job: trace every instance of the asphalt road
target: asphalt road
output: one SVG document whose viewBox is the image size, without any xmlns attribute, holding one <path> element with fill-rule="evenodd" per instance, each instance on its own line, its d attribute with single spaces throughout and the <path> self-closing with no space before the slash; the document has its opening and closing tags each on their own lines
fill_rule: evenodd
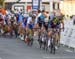
<svg viewBox="0 0 75 59">
<path fill-rule="evenodd" d="M 75 51 L 72 50 L 62 46 L 57 50 L 55 55 L 49 53 L 51 52 L 47 51 L 47 52 L 44 50 L 39 48 L 38 42 L 35 40 L 34 45 L 31 47 L 27 46 L 24 42 L 19 39 L 13 38 L 9 37 L 11 38 L 7 37 L 3 38 L 4 37 L 0 37 L 0 59 L 75 59 Z"/>
</svg>

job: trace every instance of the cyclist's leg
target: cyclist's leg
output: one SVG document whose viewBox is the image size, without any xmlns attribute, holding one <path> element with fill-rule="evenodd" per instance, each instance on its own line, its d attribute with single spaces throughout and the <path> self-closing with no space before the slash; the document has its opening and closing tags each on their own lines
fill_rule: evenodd
<svg viewBox="0 0 75 59">
<path fill-rule="evenodd" d="M 55 55 L 55 51 L 56 39 L 56 32 L 55 34 L 56 29 L 53 29 L 52 33 L 53 32 L 52 37 L 51 41 L 52 39 L 51 44 L 51 50 L 52 48 L 51 53 L 53 52 Z"/>
<path fill-rule="evenodd" d="M 56 49 L 55 50 L 56 42 L 56 38 L 54 38 L 53 41 L 53 52 L 55 55 L 55 51 Z"/>
<path fill-rule="evenodd" d="M 60 46 L 60 29 L 58 29 L 57 34 L 57 46 Z"/>
<path fill-rule="evenodd" d="M 52 42 L 53 38 L 53 34 L 52 33 L 51 38 L 50 43 L 51 41 L 50 45 L 51 51 L 50 51 L 52 54 L 53 50 L 53 40 Z M 53 32 L 53 31 L 52 30 L 52 32 Z"/>
</svg>

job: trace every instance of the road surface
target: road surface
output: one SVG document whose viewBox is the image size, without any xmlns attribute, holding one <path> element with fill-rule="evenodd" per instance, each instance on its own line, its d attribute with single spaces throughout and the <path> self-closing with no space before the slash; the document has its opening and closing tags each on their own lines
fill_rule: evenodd
<svg viewBox="0 0 75 59">
<path fill-rule="evenodd" d="M 0 59 L 75 59 L 75 52 L 72 50 L 62 46 L 57 50 L 55 55 L 51 54 L 49 53 L 51 52 L 47 52 L 44 50 L 39 48 L 38 42 L 35 40 L 34 45 L 31 47 L 27 46 L 24 42 L 19 39 L 14 38 L 13 36 L 13 38 L 9 37 L 11 38 L 7 37 L 0 37 Z"/>
</svg>

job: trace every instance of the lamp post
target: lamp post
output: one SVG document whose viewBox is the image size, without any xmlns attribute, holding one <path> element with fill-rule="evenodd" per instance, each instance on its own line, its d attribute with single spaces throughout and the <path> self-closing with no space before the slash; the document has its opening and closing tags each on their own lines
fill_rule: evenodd
<svg viewBox="0 0 75 59">
<path fill-rule="evenodd" d="M 64 0 L 60 0 L 60 7 L 59 7 L 61 11 L 62 9 L 62 11 L 65 15 L 64 4 Z"/>
<path fill-rule="evenodd" d="M 53 12 L 53 0 L 49 0 L 50 2 L 50 12 Z"/>
<path fill-rule="evenodd" d="M 38 1 L 40 2 L 40 9 L 42 12 L 43 7 L 42 9 L 42 0 Z"/>
<path fill-rule="evenodd" d="M 73 6 L 72 3 L 73 5 L 72 0 L 71 1 L 71 10 L 73 15 Z"/>
<path fill-rule="evenodd" d="M 27 0 L 26 0 L 25 5 L 25 13 L 27 13 Z"/>
</svg>

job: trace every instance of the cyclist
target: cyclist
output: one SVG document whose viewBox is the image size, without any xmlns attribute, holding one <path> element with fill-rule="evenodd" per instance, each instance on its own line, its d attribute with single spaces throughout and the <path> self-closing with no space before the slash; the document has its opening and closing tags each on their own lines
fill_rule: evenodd
<svg viewBox="0 0 75 59">
<path fill-rule="evenodd" d="M 58 18 L 58 17 L 55 16 L 51 22 L 49 23 L 51 23 L 50 28 L 52 29 L 51 32 L 52 32 L 51 37 L 51 54 L 53 50 L 54 54 L 55 54 L 55 50 L 57 49 L 57 40 L 58 30 L 60 27 L 60 22 Z"/>
</svg>

